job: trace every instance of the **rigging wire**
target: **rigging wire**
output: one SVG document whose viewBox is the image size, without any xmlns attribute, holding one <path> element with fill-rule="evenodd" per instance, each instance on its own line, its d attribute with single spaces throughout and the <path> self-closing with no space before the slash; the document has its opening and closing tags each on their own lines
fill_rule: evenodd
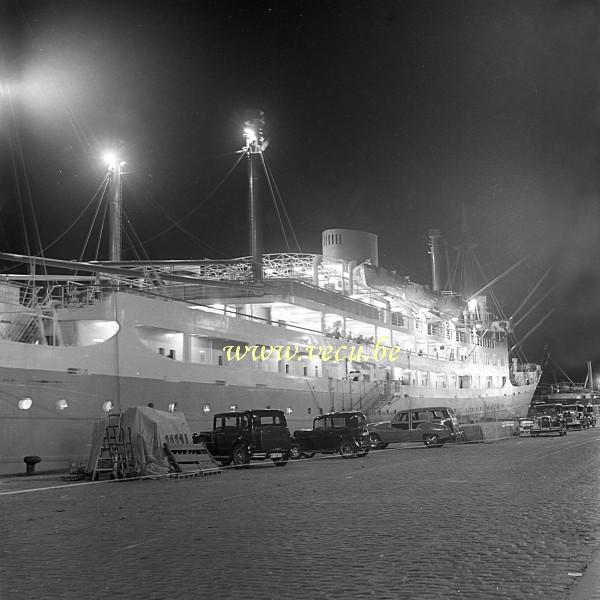
<svg viewBox="0 0 600 600">
<path fill-rule="evenodd" d="M 181 226 L 181 223 L 188 219 L 200 209 L 209 199 L 213 197 L 226 181 L 236 168 L 244 157 L 244 154 L 240 154 L 238 159 L 230 170 L 226 174 L 213 190 L 191 210 L 179 219 L 175 221 L 165 213 L 164 214 L 172 223 L 170 226 L 158 233 L 144 240 L 144 244 L 161 237 L 170 231 L 176 228 L 179 229 L 185 233 L 190 233 Z"/>
<path fill-rule="evenodd" d="M 576 385 L 573 381 L 569 376 L 556 362 L 555 360 L 550 357 L 550 361 L 552 362 L 554 368 L 555 366 L 559 371 L 571 384 Z M 556 378 L 555 379 L 555 383 L 557 383 Z"/>
<path fill-rule="evenodd" d="M 137 252 L 136 245 L 139 246 L 144 259 L 149 260 L 151 259 L 145 250 L 144 246 L 136 232 L 130 219 L 126 212 L 123 209 L 123 216 L 125 217 L 125 221 L 131 230 L 132 234 L 131 236 L 125 231 L 126 234 L 130 243 L 130 247 L 135 254 L 139 260 L 143 257 Z"/>
<path fill-rule="evenodd" d="M 84 210 L 85 211 L 91 204 L 91 203 L 97 196 L 99 191 L 101 190 L 100 199 L 97 204 L 95 212 L 93 216 L 92 221 L 90 226 L 81 252 L 79 256 L 79 261 L 82 261 L 93 230 L 95 224 L 97 220 L 98 214 L 102 206 L 104 200 L 106 196 L 106 192 L 109 184 L 110 178 L 108 172 L 102 181 L 101 185 L 95 193 L 92 199 L 88 204 Z"/>
<path fill-rule="evenodd" d="M 74 112 L 69 104 L 66 96 L 62 88 L 64 86 L 58 86 L 58 80 L 55 84 L 55 88 L 63 109 L 70 124 L 82 148 L 89 158 L 94 158 L 95 154 L 94 149 L 98 147 L 98 140 L 91 140 L 90 137 L 83 126 L 79 122 Z"/>
<path fill-rule="evenodd" d="M 283 222 L 281 216 L 281 214 L 274 191 L 269 172 L 267 168 L 266 162 L 262 151 L 259 152 L 263 166 L 266 176 L 266 180 L 270 190 L 272 199 L 279 222 L 285 245 L 288 252 L 291 252 L 290 246 Z"/>
<path fill-rule="evenodd" d="M 299 243 L 292 223 L 283 200 L 282 196 L 279 191 L 277 184 L 270 168 L 262 152 L 261 155 L 263 161 L 263 165 L 267 174 L 267 181 L 269 182 L 269 186 L 274 199 L 278 199 L 292 236 L 298 252 L 302 252 L 301 247 Z M 272 193 L 274 188 L 276 196 Z M 272 181 L 273 187 L 270 186 Z"/>
<path fill-rule="evenodd" d="M 133 245 L 134 241 L 129 232 L 127 229 L 123 228 L 123 233 L 125 237 L 130 245 Z M 135 248 L 133 250 L 135 257 L 137 260 L 141 260 L 140 254 L 139 254 Z"/>
<path fill-rule="evenodd" d="M 96 245 L 95 255 L 94 256 L 94 260 L 98 260 L 99 255 L 100 251 L 100 246 L 102 239 L 102 234 L 104 229 L 104 225 L 107 220 L 107 216 L 109 205 L 108 199 L 104 204 L 104 209 L 102 219 L 98 222 L 100 222 L 100 230 L 97 238 Z"/>
<path fill-rule="evenodd" d="M 519 312 L 524 306 L 544 280 L 551 271 L 553 267 L 549 267 L 546 271 L 534 286 L 526 297 L 513 313 L 510 318 L 512 320 Z"/>
<path fill-rule="evenodd" d="M 520 345 L 533 333 L 546 321 L 546 319 L 550 317 L 555 310 L 553 307 L 543 318 L 539 320 L 535 326 L 530 329 L 526 335 L 522 337 L 520 341 L 516 343 L 513 347 L 510 348 L 510 352 L 511 352 Z"/>
<path fill-rule="evenodd" d="M 526 319 L 533 310 L 538 307 L 541 302 L 546 299 L 551 292 L 557 287 L 554 285 L 545 292 L 523 316 L 516 322 L 515 322 L 513 326 L 516 327 Z"/>
<path fill-rule="evenodd" d="M 143 241 L 139 241 L 140 246 L 161 236 L 168 231 L 176 227 L 181 231 L 214 253 L 222 257 L 226 257 L 226 254 L 201 239 L 196 235 L 181 225 L 180 222 L 185 219 L 185 217 L 178 221 L 175 221 L 161 204 L 154 198 L 152 194 L 147 194 L 145 197 L 151 202 L 154 207 L 161 211 L 168 221 L 172 222 L 172 226 L 165 230 Z M 133 250 L 133 247 L 126 247 L 124 251 Z"/>
<path fill-rule="evenodd" d="M 11 158 L 11 163 L 15 185 L 15 190 L 19 207 L 20 224 L 22 229 L 23 239 L 28 256 L 31 254 L 31 250 L 26 225 L 25 214 L 21 189 L 19 182 L 19 177 L 18 168 L 15 155 L 12 135 L 9 135 L 9 143 Z"/>
<path fill-rule="evenodd" d="M 10 128 L 9 141 L 11 152 L 11 156 L 16 185 L 17 195 L 19 202 L 26 247 L 28 254 L 31 254 L 31 248 L 27 231 L 25 209 L 21 190 L 21 186 L 19 182 L 17 165 L 15 157 L 15 146 L 19 159 L 20 167 L 23 177 L 26 196 L 33 223 L 33 227 L 36 240 L 41 255 L 43 256 L 43 251 L 35 209 L 33 201 L 28 172 L 25 164 L 25 160 L 21 138 L 19 133 L 12 95 L 9 87 L 8 102 L 12 120 L 12 127 Z"/>
</svg>

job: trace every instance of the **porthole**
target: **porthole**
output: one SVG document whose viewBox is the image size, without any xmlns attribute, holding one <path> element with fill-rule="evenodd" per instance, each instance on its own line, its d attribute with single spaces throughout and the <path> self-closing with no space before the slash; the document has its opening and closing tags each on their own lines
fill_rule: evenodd
<svg viewBox="0 0 600 600">
<path fill-rule="evenodd" d="M 24 398 L 18 402 L 18 408 L 21 410 L 27 410 L 31 408 L 32 404 L 32 399 L 30 398 Z"/>
</svg>

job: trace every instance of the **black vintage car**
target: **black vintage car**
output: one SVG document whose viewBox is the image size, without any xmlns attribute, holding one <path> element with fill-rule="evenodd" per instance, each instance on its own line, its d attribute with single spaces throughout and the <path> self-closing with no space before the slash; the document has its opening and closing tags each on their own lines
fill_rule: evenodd
<svg viewBox="0 0 600 600">
<path fill-rule="evenodd" d="M 276 466 L 283 466 L 287 463 L 290 456 L 290 434 L 283 411 L 272 409 L 258 409 L 243 411 L 233 411 L 214 415 L 213 430 L 193 435 L 195 442 L 204 441 L 209 452 L 225 466 L 232 463 L 237 466 L 247 465 L 251 460 L 258 460 L 271 459 Z"/>
<path fill-rule="evenodd" d="M 365 415 L 358 411 L 343 411 L 320 415 L 313 420 L 313 429 L 296 430 L 293 436 L 290 450 L 291 458 L 296 459 L 304 457 L 310 458 L 316 453 L 338 453 L 345 458 L 366 456 L 370 449 L 370 440 Z"/>
</svg>

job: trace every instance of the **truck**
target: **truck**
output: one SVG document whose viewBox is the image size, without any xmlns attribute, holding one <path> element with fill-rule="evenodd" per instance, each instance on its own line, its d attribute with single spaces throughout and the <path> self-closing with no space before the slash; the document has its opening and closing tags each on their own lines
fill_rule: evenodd
<svg viewBox="0 0 600 600">
<path fill-rule="evenodd" d="M 253 460 L 260 460 L 271 459 L 276 466 L 285 466 L 290 458 L 291 438 L 284 411 L 273 409 L 254 409 L 256 410 L 232 411 L 216 414 L 213 420 L 213 430 L 194 434 L 194 442 L 204 442 L 209 453 L 224 466 L 232 464 L 239 467 L 246 466 Z"/>
<path fill-rule="evenodd" d="M 567 417 L 569 413 L 565 411 L 561 404 L 537 404 L 534 406 L 535 414 L 533 418 L 533 423 L 530 428 L 530 435 L 533 437 L 549 434 L 557 434 L 561 436 L 567 435 L 568 424 Z"/>
<path fill-rule="evenodd" d="M 361 411 L 338 411 L 320 415 L 314 418 L 312 429 L 303 429 L 294 431 L 290 450 L 292 459 L 307 458 L 313 457 L 317 452 L 329 454 L 338 453 L 344 458 L 361 457 L 367 455 L 370 449 L 370 439 L 365 416 Z"/>
</svg>

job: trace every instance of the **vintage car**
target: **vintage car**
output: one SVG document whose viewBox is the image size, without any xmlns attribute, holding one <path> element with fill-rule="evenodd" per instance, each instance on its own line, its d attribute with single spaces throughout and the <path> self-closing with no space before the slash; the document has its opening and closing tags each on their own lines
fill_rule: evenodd
<svg viewBox="0 0 600 600">
<path fill-rule="evenodd" d="M 260 460 L 271 459 L 276 466 L 284 466 L 288 461 L 290 453 L 290 434 L 283 411 L 272 409 L 255 409 L 257 410 L 235 411 L 215 414 L 213 424 L 213 430 L 194 434 L 194 442 L 203 441 L 211 455 L 226 466 L 232 463 L 236 466 L 244 466 L 249 464 L 251 460 Z"/>
<path fill-rule="evenodd" d="M 537 402 L 530 408 L 531 416 L 528 420 L 520 419 L 520 435 L 536 437 L 542 435 L 552 434 L 565 435 L 567 431 L 568 421 L 571 415 L 561 403 L 541 403 Z"/>
<path fill-rule="evenodd" d="M 567 428 L 572 429 L 581 430 L 590 426 L 586 416 L 584 416 L 584 406 L 580 404 L 563 405 L 563 412 Z"/>
<path fill-rule="evenodd" d="M 534 424 L 534 420 L 526 418 L 520 418 L 518 424 L 519 437 L 527 437 L 531 436 L 531 429 Z"/>
<path fill-rule="evenodd" d="M 595 427 L 597 422 L 597 416 L 596 416 L 598 409 L 597 405 L 593 406 L 591 403 L 585 406 L 585 414 L 587 418 L 590 427 Z"/>
<path fill-rule="evenodd" d="M 533 437 L 537 437 L 541 435 L 554 434 L 558 434 L 559 436 L 563 436 L 567 434 L 567 424 L 562 414 L 539 414 L 534 420 L 534 422 L 530 429 L 530 435 Z"/>
<path fill-rule="evenodd" d="M 427 447 L 440 446 L 449 441 L 457 441 L 463 439 L 464 435 L 459 425 L 456 417 L 452 409 L 447 407 L 427 407 L 416 409 L 406 410 L 396 413 L 391 421 L 387 421 L 368 424 L 372 447 L 378 449 L 387 447 L 389 443 L 418 442 L 422 441 Z"/>
<path fill-rule="evenodd" d="M 344 458 L 367 456 L 371 446 L 365 416 L 361 411 L 340 411 L 317 416 L 313 421 L 313 429 L 296 430 L 293 435 L 290 451 L 291 459 L 310 458 L 316 453 L 338 453 Z"/>
</svg>

